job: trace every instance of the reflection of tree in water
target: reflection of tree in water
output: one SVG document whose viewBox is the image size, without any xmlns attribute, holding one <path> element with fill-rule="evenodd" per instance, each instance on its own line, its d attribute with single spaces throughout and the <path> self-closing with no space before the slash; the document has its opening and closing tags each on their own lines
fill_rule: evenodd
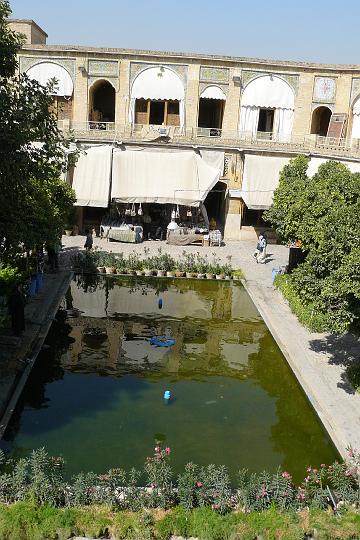
<svg viewBox="0 0 360 540">
<path fill-rule="evenodd" d="M 46 338 L 45 345 L 41 351 L 31 372 L 28 380 L 18 402 L 4 437 L 5 441 L 10 441 L 14 439 L 20 428 L 20 421 L 23 410 L 27 407 L 35 409 L 46 408 L 48 400 L 45 396 L 46 392 L 46 385 L 51 382 L 63 379 L 65 372 L 62 366 L 61 361 L 62 356 L 68 349 L 73 340 L 69 335 L 71 331 L 71 326 L 65 322 L 65 311 L 59 310 Z"/>
<path fill-rule="evenodd" d="M 305 475 L 305 470 L 308 465 L 318 466 L 322 463 L 330 463 L 338 457 L 330 439 L 323 430 L 310 404 L 268 330 L 259 340 L 260 348 L 258 353 L 250 355 L 249 360 L 253 377 L 267 394 L 276 399 L 277 423 L 271 426 L 273 450 L 284 455 L 282 465 L 285 470 L 292 470 L 301 480 Z"/>
</svg>

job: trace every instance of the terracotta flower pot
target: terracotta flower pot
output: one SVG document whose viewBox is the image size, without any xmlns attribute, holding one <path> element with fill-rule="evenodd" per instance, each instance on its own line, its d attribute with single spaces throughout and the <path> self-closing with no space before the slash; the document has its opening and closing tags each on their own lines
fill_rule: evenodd
<svg viewBox="0 0 360 540">
<path fill-rule="evenodd" d="M 216 274 L 216 279 L 220 280 L 224 280 L 225 279 L 225 275 L 223 274 Z"/>
<path fill-rule="evenodd" d="M 99 273 L 105 273 L 105 267 L 101 266 L 97 267 L 98 274 Z"/>
<path fill-rule="evenodd" d="M 153 275 L 153 270 L 147 269 L 145 269 L 144 272 L 145 276 L 149 276 L 148 277 Z"/>
<path fill-rule="evenodd" d="M 157 272 L 157 276 L 160 277 L 164 277 L 166 275 L 166 271 L 162 270 L 158 270 Z"/>
<path fill-rule="evenodd" d="M 179 278 L 181 277 L 185 277 L 186 273 L 183 271 L 175 271 L 175 277 Z"/>
<path fill-rule="evenodd" d="M 205 276 L 206 275 L 202 273 L 198 273 L 197 276 L 198 279 L 203 279 Z"/>
<path fill-rule="evenodd" d="M 136 275 L 138 276 L 142 276 L 143 275 L 143 271 L 141 270 L 136 270 Z"/>
<path fill-rule="evenodd" d="M 206 273 L 206 278 L 209 279 L 214 279 L 215 275 L 212 273 Z"/>
<path fill-rule="evenodd" d="M 186 277 L 189 278 L 193 278 L 197 276 L 198 275 L 193 272 L 186 272 Z"/>
<path fill-rule="evenodd" d="M 175 272 L 173 271 L 167 271 L 166 274 L 167 277 L 173 277 L 175 276 Z"/>
</svg>

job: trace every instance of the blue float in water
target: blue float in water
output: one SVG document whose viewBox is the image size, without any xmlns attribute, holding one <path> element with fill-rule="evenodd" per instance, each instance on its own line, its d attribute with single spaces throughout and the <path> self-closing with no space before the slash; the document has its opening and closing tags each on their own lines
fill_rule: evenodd
<svg viewBox="0 0 360 540">
<path fill-rule="evenodd" d="M 167 390 L 164 392 L 164 396 L 163 396 L 165 400 L 170 400 L 171 396 L 171 392 L 168 390 Z"/>
<path fill-rule="evenodd" d="M 162 298 L 159 298 L 158 302 L 158 306 L 160 310 L 161 309 L 163 304 L 163 302 Z"/>
<path fill-rule="evenodd" d="M 175 339 L 164 336 L 153 336 L 150 340 L 150 344 L 159 347 L 169 347 L 175 345 Z"/>
</svg>

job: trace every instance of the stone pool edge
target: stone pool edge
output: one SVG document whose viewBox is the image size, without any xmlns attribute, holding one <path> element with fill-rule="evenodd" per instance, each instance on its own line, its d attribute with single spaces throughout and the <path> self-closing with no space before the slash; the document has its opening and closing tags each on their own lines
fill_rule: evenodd
<svg viewBox="0 0 360 540">
<path fill-rule="evenodd" d="M 240 280 L 252 300 L 304 391 L 336 448 L 343 459 L 347 459 L 347 447 L 351 446 L 360 451 L 360 393 L 350 394 L 339 386 L 344 368 L 340 366 L 330 365 L 328 355 L 311 349 L 311 341 L 324 338 L 324 335 L 312 334 L 300 324 L 279 291 L 271 287 L 261 285 L 258 281 L 246 280 Z"/>
<path fill-rule="evenodd" d="M 50 300 L 50 304 L 42 305 L 40 309 L 41 313 L 39 318 L 41 322 L 34 324 L 32 329 L 33 335 L 27 349 L 22 350 L 22 357 L 25 367 L 15 384 L 9 390 L 8 402 L 0 420 L 0 440 L 2 439 L 26 383 L 50 329 L 51 325 L 68 288 L 71 282 L 73 272 L 69 271 L 62 271 L 57 275 L 61 275 L 61 279 Z M 37 330 L 33 329 L 37 326 Z"/>
</svg>

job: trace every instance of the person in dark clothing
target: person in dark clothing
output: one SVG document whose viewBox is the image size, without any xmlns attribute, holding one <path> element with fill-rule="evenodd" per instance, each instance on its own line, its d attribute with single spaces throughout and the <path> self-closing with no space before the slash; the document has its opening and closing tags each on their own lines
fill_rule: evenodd
<svg viewBox="0 0 360 540">
<path fill-rule="evenodd" d="M 21 290 L 21 284 L 17 283 L 9 297 L 8 302 L 8 307 L 12 322 L 12 329 L 15 336 L 20 336 L 25 329 L 25 321 L 24 314 L 25 300 Z"/>
<path fill-rule="evenodd" d="M 92 231 L 91 229 L 87 229 L 85 230 L 86 238 L 85 244 L 84 246 L 87 251 L 89 251 L 91 250 L 93 245 L 93 240 Z"/>
</svg>

